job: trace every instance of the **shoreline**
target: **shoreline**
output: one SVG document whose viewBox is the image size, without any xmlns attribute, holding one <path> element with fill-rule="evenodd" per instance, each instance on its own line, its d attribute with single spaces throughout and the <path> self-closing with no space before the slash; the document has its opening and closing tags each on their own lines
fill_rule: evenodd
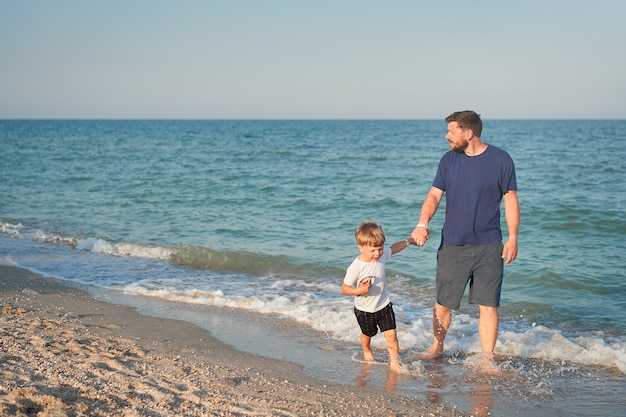
<svg viewBox="0 0 626 417">
<path fill-rule="evenodd" d="M 222 415 L 243 416 L 261 415 L 276 416 L 453 416 L 464 415 L 460 411 L 370 388 L 329 383 L 304 375 L 299 365 L 235 350 L 216 339 L 207 331 L 187 322 L 142 315 L 129 307 L 97 300 L 86 291 L 72 287 L 59 280 L 45 277 L 17 267 L 0 265 L 1 350 L 0 363 L 0 413 L 18 416 L 214 416 Z"/>
</svg>

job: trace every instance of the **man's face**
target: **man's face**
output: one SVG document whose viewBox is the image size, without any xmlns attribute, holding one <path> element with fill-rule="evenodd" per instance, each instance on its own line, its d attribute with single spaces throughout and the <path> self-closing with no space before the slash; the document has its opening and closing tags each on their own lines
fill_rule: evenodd
<svg viewBox="0 0 626 417">
<path fill-rule="evenodd" d="M 459 127 L 457 122 L 449 122 L 448 125 L 448 131 L 445 137 L 450 143 L 450 150 L 458 152 L 464 152 L 467 148 L 469 144 L 468 136 L 471 136 L 469 130 L 464 130 Z"/>
</svg>

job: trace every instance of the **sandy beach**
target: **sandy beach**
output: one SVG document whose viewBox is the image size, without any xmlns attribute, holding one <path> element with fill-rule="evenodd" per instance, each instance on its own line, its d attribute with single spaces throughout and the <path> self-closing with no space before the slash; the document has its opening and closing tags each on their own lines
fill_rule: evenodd
<svg viewBox="0 0 626 417">
<path fill-rule="evenodd" d="M 183 322 L 140 315 L 130 308 L 95 300 L 89 293 L 66 285 L 61 281 L 43 277 L 25 270 L 9 266 L 0 266 L 1 349 L 0 364 L 0 415 L 27 416 L 372 416 L 444 416 L 461 415 L 458 410 L 452 410 L 368 388 L 331 384 L 304 376 L 296 365 L 236 351 L 213 338 L 207 331 Z"/>
</svg>

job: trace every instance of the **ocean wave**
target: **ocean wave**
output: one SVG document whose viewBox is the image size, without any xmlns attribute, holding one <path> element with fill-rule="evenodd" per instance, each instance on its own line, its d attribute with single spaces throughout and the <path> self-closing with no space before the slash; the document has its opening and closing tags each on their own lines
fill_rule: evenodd
<svg viewBox="0 0 626 417">
<path fill-rule="evenodd" d="M 8 236 L 16 238 L 25 238 L 46 243 L 54 243 L 74 247 L 77 245 L 77 239 L 70 237 L 64 237 L 58 234 L 57 234 L 42 230 L 31 230 L 22 225 L 22 223 L 18 223 L 0 222 L 0 231 Z"/>
<path fill-rule="evenodd" d="M 112 243 L 102 239 L 96 238 L 89 238 L 78 240 L 75 249 L 89 251 L 102 254 L 120 256 L 124 256 L 146 258 L 162 260 L 170 260 L 175 251 L 174 249 L 161 246 L 154 246 L 128 242 L 124 242 Z"/>
<path fill-rule="evenodd" d="M 253 275 L 274 275 L 294 277 L 334 277 L 343 276 L 344 269 L 312 264 L 299 264 L 292 262 L 286 257 L 282 256 L 258 254 L 240 251 L 218 251 L 210 248 L 189 244 L 185 244 L 177 246 L 153 245 L 137 242 L 113 242 L 97 237 L 89 237 L 83 238 L 67 236 L 41 229 L 31 229 L 19 223 L 0 222 L 0 232 L 13 238 L 28 239 L 35 241 L 64 245 L 78 250 L 114 256 L 146 258 L 170 262 L 175 265 L 215 271 L 231 271 Z"/>
</svg>

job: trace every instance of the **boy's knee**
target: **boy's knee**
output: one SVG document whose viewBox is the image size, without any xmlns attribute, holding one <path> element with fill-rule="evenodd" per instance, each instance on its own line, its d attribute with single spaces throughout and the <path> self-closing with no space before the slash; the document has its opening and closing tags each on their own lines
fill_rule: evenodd
<svg viewBox="0 0 626 417">
<path fill-rule="evenodd" d="M 397 341 L 397 334 L 396 329 L 392 329 L 384 332 L 383 333 L 383 334 L 388 341 Z"/>
</svg>

